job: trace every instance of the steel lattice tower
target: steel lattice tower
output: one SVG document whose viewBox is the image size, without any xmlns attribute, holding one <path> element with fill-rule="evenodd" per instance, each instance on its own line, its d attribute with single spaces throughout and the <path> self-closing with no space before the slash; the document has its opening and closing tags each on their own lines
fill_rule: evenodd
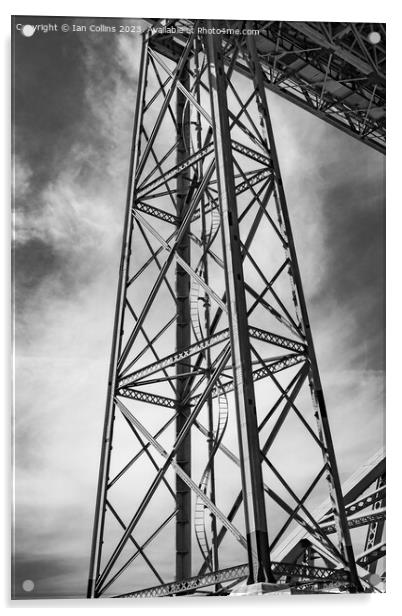
<svg viewBox="0 0 402 616">
<path fill-rule="evenodd" d="M 150 594 L 181 594 L 209 586 L 211 594 L 227 594 L 232 583 L 246 578 L 247 584 L 325 580 L 342 582 L 352 593 L 362 589 L 347 517 L 307 310 L 265 89 L 266 78 L 253 35 L 208 34 L 218 22 L 196 22 L 179 43 L 150 29 L 143 36 L 122 247 L 93 538 L 88 596 L 140 596 L 140 588 L 154 586 Z M 383 467 L 369 483 L 377 481 L 374 502 L 383 504 Z M 329 494 L 329 504 L 314 514 L 312 509 Z M 383 518 L 373 510 L 369 523 L 380 525 Z M 291 541 L 300 527 L 309 540 Z M 174 575 L 177 583 L 165 584 Z"/>
</svg>

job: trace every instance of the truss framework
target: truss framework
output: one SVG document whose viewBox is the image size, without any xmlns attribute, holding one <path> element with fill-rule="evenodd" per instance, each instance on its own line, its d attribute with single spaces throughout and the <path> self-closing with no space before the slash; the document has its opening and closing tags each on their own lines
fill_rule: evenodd
<svg viewBox="0 0 402 616">
<path fill-rule="evenodd" d="M 324 588 L 329 585 L 345 586 L 349 578 L 346 570 L 314 566 L 314 561 L 319 558 L 310 535 L 300 527 L 294 535 L 293 540 L 283 541 L 283 547 L 278 546 L 274 555 L 284 558 L 284 561 L 272 563 L 273 572 L 278 581 L 282 580 L 290 584 L 293 592 L 300 592 L 306 588 L 311 591 L 313 586 L 324 583 Z M 361 526 L 367 528 L 367 537 L 371 538 L 373 517 L 367 510 L 383 500 L 385 492 L 385 460 L 383 452 L 379 451 L 376 456 L 355 473 L 343 486 L 348 523 L 350 528 Z M 222 585 L 218 594 L 229 594 L 233 586 L 245 580 L 248 574 L 248 564 L 242 564 L 222 570 L 136 591 L 118 596 L 124 598 L 135 598 L 156 597 L 195 593 L 200 589 L 210 588 L 209 594 L 215 594 L 213 587 L 217 584 Z M 373 577 L 377 570 L 379 562 L 385 555 L 385 543 L 381 534 L 377 543 L 370 546 L 358 557 L 359 573 L 366 591 L 379 590 L 383 585 L 383 576 Z M 322 515 L 328 505 L 324 502 L 315 513 L 324 532 L 334 532 L 330 528 L 332 514 L 328 511 Z M 384 523 L 385 519 L 385 511 L 377 506 L 374 521 Z M 356 510 L 360 515 L 356 518 Z M 368 566 L 365 570 L 361 565 Z"/>
<path fill-rule="evenodd" d="M 381 507 L 369 514 L 353 516 L 355 503 L 345 508 L 295 248 L 265 90 L 266 76 L 254 36 L 230 37 L 200 34 L 195 26 L 174 60 L 166 51 L 172 47 L 151 29 L 143 36 L 118 287 L 88 589 L 88 597 L 163 595 L 214 585 L 212 593 L 223 594 L 222 583 L 246 576 L 248 582 L 276 582 L 280 573 L 293 583 L 318 578 L 342 579 L 352 593 L 363 590 L 349 531 L 352 517 L 355 526 L 382 524 Z M 307 535 L 320 563 L 312 571 L 296 561 L 270 560 L 295 527 Z M 327 493 L 331 503 L 323 523 L 311 509 Z M 224 566 L 239 549 L 248 559 L 247 568 Z M 376 486 L 373 504 L 382 503 L 383 485 Z M 148 573 L 158 580 L 160 591 L 147 584 Z M 141 595 L 131 587 L 151 588 Z M 178 584 L 164 584 L 174 574 Z M 238 70 L 239 64 L 247 68 L 246 75 Z M 290 452 L 289 442 L 301 449 Z M 226 485 L 228 468 L 232 485 Z M 175 551 L 175 561 L 165 561 Z"/>
<path fill-rule="evenodd" d="M 375 23 L 317 22 L 296 22 L 261 21 L 251 23 L 259 32 L 257 39 L 257 54 L 262 67 L 264 81 L 266 88 L 380 152 L 385 154 L 386 140 L 386 86 L 385 82 L 386 66 L 386 33 L 385 24 Z M 182 45 L 186 39 L 186 35 L 180 33 L 179 28 L 194 28 L 194 20 L 175 20 L 178 31 L 175 35 L 161 40 L 157 45 L 176 59 Z M 239 59 L 235 69 L 249 76 L 249 67 Z M 240 30 L 244 29 L 244 21 L 230 21 L 226 26 Z M 375 45 L 370 41 L 373 31 L 380 39 Z M 155 27 L 160 25 L 158 20 L 146 20 Z"/>
</svg>

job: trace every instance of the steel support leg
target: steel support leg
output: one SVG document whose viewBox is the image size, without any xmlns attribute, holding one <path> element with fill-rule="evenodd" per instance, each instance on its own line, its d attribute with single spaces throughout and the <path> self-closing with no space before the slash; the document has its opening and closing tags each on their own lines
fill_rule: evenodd
<svg viewBox="0 0 402 616">
<path fill-rule="evenodd" d="M 141 126 L 146 82 L 148 41 L 144 38 L 142 48 L 138 84 L 136 110 L 135 112 L 127 194 L 122 246 L 114 323 L 108 382 L 106 408 L 102 443 L 94 523 L 87 594 L 88 598 L 97 597 L 96 584 L 100 571 L 104 528 L 106 509 L 106 496 L 109 473 L 115 414 L 115 404 L 114 400 L 118 368 L 118 363 L 120 358 L 123 330 L 126 291 L 129 274 L 129 265 L 133 224 L 132 207 L 135 191 L 135 171 L 138 163 L 140 142 Z"/>
<path fill-rule="evenodd" d="M 176 580 L 191 577 L 191 489 L 180 477 L 176 475 L 176 497 L 177 501 L 176 534 Z M 178 353 L 191 345 L 190 286 L 190 275 L 178 264 L 176 268 L 176 290 L 177 308 L 176 349 Z M 177 165 L 181 164 L 188 156 L 190 143 L 190 109 L 185 96 L 180 89 L 177 89 L 177 100 L 176 104 L 178 141 L 177 152 Z M 177 176 L 177 215 L 179 228 L 186 213 L 186 205 L 190 182 L 190 169 L 188 168 Z M 180 433 L 191 412 L 190 404 L 183 405 L 185 379 L 178 377 L 176 399 L 178 413 L 176 423 L 176 434 Z M 191 430 L 183 440 L 177 452 L 176 461 L 189 477 L 191 477 Z M 185 262 L 190 264 L 190 240 L 189 235 L 186 231 L 177 249 L 177 253 Z M 188 91 L 190 81 L 187 62 L 181 75 L 180 82 Z M 177 364 L 176 372 L 178 376 L 189 371 L 188 363 L 190 360 L 185 360 Z"/>
<path fill-rule="evenodd" d="M 241 471 L 248 550 L 249 570 L 248 583 L 263 582 L 275 582 L 271 569 L 264 495 L 254 389 L 248 335 L 247 315 L 238 223 L 230 132 L 229 128 L 224 65 L 221 36 L 207 34 L 206 39 L 209 67 L 209 80 L 214 132 L 215 152 L 221 219 L 222 238 L 225 267 L 225 276 L 234 381 L 234 394 L 238 425 Z M 208 28 L 213 27 L 213 23 L 208 23 Z"/>
<path fill-rule="evenodd" d="M 355 592 L 363 590 L 358 576 L 352 544 L 343 499 L 339 475 L 328 417 L 313 341 L 293 237 L 288 210 L 279 164 L 265 90 L 262 70 L 258 59 L 255 40 L 253 36 L 249 36 L 247 42 L 250 61 L 250 67 L 256 91 L 262 129 L 264 131 L 274 170 L 276 186 L 278 192 L 280 212 L 287 240 L 291 266 L 291 274 L 296 287 L 298 303 L 300 309 L 302 325 L 308 348 L 308 353 L 311 367 L 309 378 L 319 431 L 326 448 L 325 461 L 328 465 L 328 476 L 330 488 L 330 494 L 334 511 L 334 517 L 338 532 L 339 547 L 350 570 L 351 591 Z"/>
<path fill-rule="evenodd" d="M 212 394 L 207 399 L 208 417 L 208 457 L 210 468 L 210 497 L 212 503 L 216 504 L 215 463 L 213 456 L 214 443 L 213 436 L 214 422 L 213 403 Z M 201 237 L 204 251 L 203 260 L 203 277 L 207 285 L 209 285 L 209 273 L 207 247 L 208 239 L 205 208 L 206 201 L 204 195 L 201 201 L 201 222 L 202 232 Z M 211 552 L 209 562 L 213 571 L 219 570 L 219 559 L 217 539 L 217 521 L 215 516 L 211 516 Z M 211 325 L 210 318 L 210 299 L 206 293 L 204 296 L 204 318 L 205 334 L 208 339 L 211 334 L 210 329 Z M 201 51 L 201 40 L 197 37 L 194 43 L 194 68 L 195 78 L 197 78 L 200 72 L 199 55 Z M 196 139 L 197 149 L 201 150 L 203 144 L 201 136 L 202 132 L 201 113 L 197 109 L 196 126 Z M 211 348 L 206 349 L 206 367 L 208 379 L 212 375 L 211 365 Z M 201 105 L 201 92 L 199 80 L 196 84 L 195 96 L 198 104 Z M 203 174 L 203 162 L 201 159 L 198 164 L 197 171 L 198 177 L 201 178 Z M 215 588 L 216 592 L 219 586 L 218 584 Z"/>
</svg>

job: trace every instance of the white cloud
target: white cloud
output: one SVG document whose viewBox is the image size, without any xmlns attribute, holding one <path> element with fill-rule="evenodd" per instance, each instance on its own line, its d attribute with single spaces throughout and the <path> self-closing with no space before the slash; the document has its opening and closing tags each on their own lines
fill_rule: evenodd
<svg viewBox="0 0 402 616">
<path fill-rule="evenodd" d="M 84 143 L 78 134 L 76 144 L 65 155 L 63 169 L 54 170 L 54 177 L 35 197 L 37 201 L 18 215 L 16 222 L 16 242 L 21 245 L 35 238 L 55 249 L 62 258 L 59 269 L 48 275 L 26 301 L 26 311 L 22 318 L 17 360 L 17 456 L 16 499 L 17 515 L 22 525 L 18 539 L 27 553 L 81 558 L 81 570 L 64 578 L 55 577 L 51 584 L 64 586 L 67 579 L 81 584 L 87 572 L 85 559 L 88 555 L 106 388 L 106 382 L 118 264 L 135 88 L 126 82 L 124 74 L 133 79 L 138 61 L 138 37 L 118 37 L 116 63 L 123 70 L 103 72 L 97 49 L 87 43 L 85 59 L 87 75 L 86 99 L 99 141 Z M 356 318 L 337 305 L 327 314 L 320 313 L 321 304 L 316 315 L 314 329 L 336 444 L 343 460 L 342 471 L 351 470 L 378 440 L 382 440 L 380 404 L 382 375 L 351 368 L 359 351 L 350 344 L 356 328 Z M 322 191 L 330 178 L 322 178 L 316 164 L 326 147 L 322 142 L 325 128 L 298 110 L 293 113 L 273 99 L 273 114 L 278 130 L 278 150 L 283 161 L 282 168 L 307 294 L 312 297 L 325 287 L 327 268 L 325 219 L 323 214 Z M 29 199 L 33 170 L 17 156 L 16 177 L 19 199 Z M 222 489 L 222 503 L 227 506 L 233 487 L 229 481 Z M 234 427 L 228 436 L 234 440 Z"/>
</svg>

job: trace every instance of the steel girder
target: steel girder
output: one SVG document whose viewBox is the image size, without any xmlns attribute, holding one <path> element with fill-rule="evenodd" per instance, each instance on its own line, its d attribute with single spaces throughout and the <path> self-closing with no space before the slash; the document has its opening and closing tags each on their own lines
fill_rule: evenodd
<svg viewBox="0 0 402 616">
<path fill-rule="evenodd" d="M 301 529 L 295 534 L 296 542 L 290 543 L 287 538 L 287 550 L 284 556 L 285 562 L 272 562 L 272 569 L 278 580 L 284 577 L 293 586 L 295 591 L 303 588 L 306 581 L 311 589 L 311 584 L 319 582 L 342 585 L 348 582 L 348 574 L 342 569 L 334 569 L 330 567 L 315 567 L 314 563 L 319 557 L 312 544 L 308 534 Z M 361 525 L 369 528 L 372 523 L 385 522 L 384 509 L 377 509 L 371 513 L 366 511 L 382 500 L 385 492 L 382 451 L 354 474 L 343 486 L 344 493 L 351 488 L 361 496 L 346 507 L 349 527 L 353 528 Z M 219 570 L 190 578 L 121 595 L 119 597 L 137 598 L 171 596 L 195 592 L 199 589 L 235 581 L 239 583 L 248 577 L 248 564 L 243 564 L 223 570 Z M 373 567 L 385 554 L 385 543 L 381 541 L 371 546 L 358 556 L 358 563 L 368 567 L 366 573 L 361 566 L 359 570 L 361 576 L 365 581 L 366 590 L 370 590 L 373 585 L 368 581 L 372 580 Z M 320 524 L 326 533 L 334 532 L 334 528 L 331 524 L 331 516 L 323 515 Z M 318 517 L 328 507 L 325 501 L 314 513 Z M 375 490 L 367 490 L 367 481 L 376 484 Z M 232 585 L 221 586 L 219 594 L 225 594 L 225 587 L 229 590 Z M 282 548 L 278 548 L 276 555 L 280 553 Z M 359 514 L 364 509 L 367 514 Z M 307 554 L 310 562 L 305 562 Z M 211 589 L 210 594 L 216 594 Z M 377 463 L 380 455 L 380 464 Z"/>
<path fill-rule="evenodd" d="M 385 528 L 386 513 L 385 504 L 385 454 L 381 448 L 347 480 L 343 483 L 342 488 L 349 528 L 353 529 L 363 527 L 367 535 L 363 551 L 357 558 L 359 576 L 368 592 L 373 589 L 382 592 L 385 580 L 375 575 L 378 561 L 385 556 L 385 544 L 382 539 Z M 282 540 L 273 553 L 273 559 L 294 562 L 304 562 L 305 552 L 310 549 L 319 551 L 322 547 L 315 538 L 300 526 L 287 537 Z M 334 533 L 333 517 L 328 507 L 328 501 L 326 500 L 315 509 L 313 515 L 319 522 L 321 529 L 326 533 Z"/>
<path fill-rule="evenodd" d="M 174 596 L 196 592 L 198 589 L 208 587 L 217 584 L 234 581 L 238 582 L 248 577 L 249 569 L 247 564 L 244 564 L 200 576 L 195 576 L 191 578 L 158 586 L 120 595 L 116 598 L 146 598 L 168 596 Z M 310 584 L 315 582 L 338 583 L 348 584 L 349 578 L 348 574 L 343 570 L 338 570 L 321 567 L 308 566 L 288 563 L 272 563 L 273 576 L 278 580 L 285 578 L 289 581 L 297 580 L 299 585 L 301 580 Z M 225 592 L 226 588 L 222 586 L 222 591 L 218 594 L 229 594 L 229 592 Z"/>
<path fill-rule="evenodd" d="M 178 59 L 160 51 L 168 41 L 150 29 L 143 37 L 123 238 L 89 578 L 88 597 L 133 595 L 132 587 L 148 588 L 148 573 L 161 585 L 175 574 L 178 585 L 198 568 L 199 576 L 212 575 L 215 593 L 223 592 L 219 573 L 239 551 L 246 551 L 248 583 L 278 580 L 279 559 L 270 559 L 296 526 L 311 538 L 329 577 L 338 569 L 352 592 L 362 589 L 355 560 L 293 238 L 265 90 L 266 84 L 255 38 L 247 35 L 234 37 L 198 35 L 195 27 L 181 46 Z M 331 538 L 311 509 L 326 494 L 330 494 Z M 295 581 L 306 579 L 305 569 L 288 575 Z M 247 67 L 247 75 L 237 71 L 239 63 Z"/>
<path fill-rule="evenodd" d="M 386 33 L 385 24 L 375 23 L 256 21 L 247 23 L 243 21 L 231 21 L 224 24 L 226 28 L 242 30 L 247 24 L 259 32 L 256 42 L 258 58 L 262 67 L 265 86 L 280 96 L 380 152 L 385 154 L 386 138 L 386 88 L 385 84 L 386 64 Z M 161 52 L 176 58 L 187 36 L 182 30 L 194 28 L 195 20 L 173 20 L 177 33 L 166 36 L 157 43 Z M 249 75 L 249 68 L 240 58 L 234 69 Z M 166 20 L 147 19 L 156 28 L 170 21 Z M 373 32 L 380 38 L 376 44 L 370 41 Z"/>
<path fill-rule="evenodd" d="M 379 558 L 385 554 L 385 543 L 382 552 L 376 552 L 376 555 L 382 554 L 373 559 L 373 553 L 382 542 L 385 526 L 386 494 L 385 496 L 386 481 L 384 472 L 377 480 L 376 484 L 375 499 L 373 498 L 371 514 L 372 518 L 368 527 L 365 548 L 365 553 L 370 551 L 371 557 L 371 561 L 368 568 L 371 573 L 376 573 Z M 380 514 L 384 511 L 383 515 Z"/>
</svg>

